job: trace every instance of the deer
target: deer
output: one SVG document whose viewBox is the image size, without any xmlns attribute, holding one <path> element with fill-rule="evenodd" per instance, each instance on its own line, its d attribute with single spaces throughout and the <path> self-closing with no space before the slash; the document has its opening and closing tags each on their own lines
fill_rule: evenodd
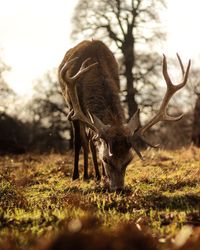
<svg viewBox="0 0 200 250">
<path fill-rule="evenodd" d="M 83 148 L 84 162 L 84 179 L 88 179 L 88 161 L 89 147 L 91 151 L 96 177 L 99 180 L 101 176 L 98 166 L 97 156 L 102 165 L 103 169 L 102 175 L 105 175 L 108 181 L 108 186 L 111 191 L 121 191 L 124 189 L 125 175 L 128 164 L 133 160 L 134 152 L 143 160 L 141 152 L 136 146 L 135 141 L 139 138 L 149 146 L 154 147 L 158 146 L 151 143 L 146 139 L 145 134 L 151 127 L 161 121 L 178 121 L 184 116 L 182 114 L 176 117 L 170 116 L 167 112 L 167 106 L 172 96 L 186 85 L 192 60 L 189 60 L 186 71 L 179 55 L 177 55 L 182 74 L 182 81 L 178 84 L 173 84 L 168 73 L 166 56 L 163 53 L 162 70 L 167 89 L 157 113 L 143 126 L 140 125 L 139 117 L 140 113 L 139 108 L 127 123 L 125 117 L 125 113 L 120 98 L 120 85 L 118 67 L 117 61 L 109 48 L 101 40 L 84 40 L 71 49 L 67 51 L 58 69 L 58 77 L 63 96 L 69 107 L 68 119 L 72 122 L 74 134 L 74 159 L 73 180 L 79 178 L 79 170 L 78 168 L 80 149 Z"/>
</svg>

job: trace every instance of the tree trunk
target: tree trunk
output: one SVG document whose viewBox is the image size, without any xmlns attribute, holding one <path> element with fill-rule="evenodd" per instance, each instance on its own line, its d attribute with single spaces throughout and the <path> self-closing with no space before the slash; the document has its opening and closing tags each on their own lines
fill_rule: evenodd
<svg viewBox="0 0 200 250">
<path fill-rule="evenodd" d="M 197 98 L 194 110 L 194 118 L 193 122 L 192 137 L 192 142 L 193 142 L 195 146 L 200 147 L 200 94 L 198 94 L 198 98 Z"/>
<path fill-rule="evenodd" d="M 136 104 L 135 96 L 136 92 L 134 86 L 134 80 L 133 71 L 135 60 L 134 41 L 132 31 L 130 31 L 125 38 L 122 47 L 122 52 L 124 56 L 124 60 L 125 70 L 124 74 L 126 79 L 127 99 L 128 113 L 130 118 L 137 110 L 138 108 L 137 102 Z"/>
<path fill-rule="evenodd" d="M 132 68 L 130 66 L 128 62 L 126 66 L 126 64 L 125 62 L 126 67 L 126 71 L 125 72 L 126 76 L 127 92 L 127 99 L 128 113 L 130 118 L 137 110 L 138 108 L 138 106 L 135 99 L 135 96 L 136 92 L 135 94 L 134 84 L 134 80 L 132 72 Z"/>
</svg>

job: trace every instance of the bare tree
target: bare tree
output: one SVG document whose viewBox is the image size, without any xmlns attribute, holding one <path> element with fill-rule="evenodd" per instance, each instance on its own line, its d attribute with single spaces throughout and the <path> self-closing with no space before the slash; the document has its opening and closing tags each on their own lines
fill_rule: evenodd
<svg viewBox="0 0 200 250">
<path fill-rule="evenodd" d="M 190 81 L 188 85 L 187 85 L 184 102 L 188 104 L 184 106 L 188 107 L 187 108 L 186 113 L 191 114 L 188 118 L 190 126 L 189 137 L 192 142 L 195 146 L 200 147 L 200 73 L 198 68 L 194 66 L 190 74 Z"/>
<path fill-rule="evenodd" d="M 159 22 L 159 11 L 165 7 L 164 0 L 152 0 L 148 1 L 142 0 L 104 0 L 100 1 L 80 0 L 75 10 L 73 21 L 74 25 L 73 34 L 75 38 L 85 37 L 90 38 L 100 38 L 111 45 L 119 56 L 119 60 L 121 61 L 121 72 L 124 77 L 122 89 L 125 94 L 128 110 L 129 118 L 137 110 L 139 101 L 136 97 L 139 95 L 138 90 L 142 89 L 142 82 L 153 84 L 150 80 L 150 74 L 155 75 L 156 66 L 161 64 L 158 63 L 154 48 L 158 41 L 164 40 L 164 33 Z"/>
<path fill-rule="evenodd" d="M 5 80 L 4 76 L 4 72 L 5 73 L 10 70 L 10 67 L 4 62 L 2 58 L 0 58 L 0 112 L 5 112 L 7 113 L 11 103 L 13 103 L 13 102 L 16 97 L 16 95 L 14 91 L 10 88 Z"/>
<path fill-rule="evenodd" d="M 193 119 L 192 134 L 192 142 L 193 142 L 195 146 L 200 147 L 200 91 L 197 91 L 197 87 L 195 91 L 197 97 L 196 99 L 196 103 L 195 103 Z"/>
<path fill-rule="evenodd" d="M 28 112 L 25 116 L 29 116 L 29 120 L 31 124 L 32 134 L 32 138 L 30 138 L 30 144 L 33 144 L 33 148 L 37 146 L 40 143 L 40 150 L 48 151 L 48 147 L 60 152 L 66 150 L 67 144 L 70 148 L 72 145 L 71 128 L 69 123 L 67 120 L 68 109 L 64 103 L 60 92 L 57 83 L 56 72 L 53 70 L 46 73 L 43 78 L 38 80 L 35 85 L 35 93 L 32 99 L 29 103 L 27 108 Z M 42 145 L 39 141 L 41 137 L 43 141 Z"/>
</svg>

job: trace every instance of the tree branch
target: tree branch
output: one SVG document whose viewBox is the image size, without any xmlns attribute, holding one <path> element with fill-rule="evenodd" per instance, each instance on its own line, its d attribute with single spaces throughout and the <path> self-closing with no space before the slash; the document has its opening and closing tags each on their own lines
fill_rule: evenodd
<svg viewBox="0 0 200 250">
<path fill-rule="evenodd" d="M 116 16 L 117 20 L 119 24 L 119 26 L 121 30 L 123 35 L 125 36 L 125 32 L 122 24 L 120 16 L 121 16 L 121 1 L 120 0 L 116 0 L 117 8 L 117 12 L 116 13 L 113 11 Z"/>
<path fill-rule="evenodd" d="M 116 43 L 116 41 L 121 43 L 121 45 L 123 41 L 122 41 L 112 29 L 110 24 L 106 24 L 108 25 L 104 25 L 100 26 L 103 28 L 107 28 L 106 29 L 108 33 L 110 38 L 114 40 Z"/>
<path fill-rule="evenodd" d="M 43 100 L 44 103 L 49 104 L 58 111 L 67 116 L 68 116 L 68 113 L 61 108 L 56 104 L 48 100 Z"/>
</svg>

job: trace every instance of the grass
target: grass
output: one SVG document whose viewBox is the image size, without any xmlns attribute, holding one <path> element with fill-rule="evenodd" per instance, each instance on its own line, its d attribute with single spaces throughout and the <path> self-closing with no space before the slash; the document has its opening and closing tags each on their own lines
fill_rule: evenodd
<svg viewBox="0 0 200 250">
<path fill-rule="evenodd" d="M 96 182 L 93 178 L 86 182 L 82 180 L 72 181 L 71 174 L 73 163 L 73 155 L 70 151 L 65 155 L 44 155 L 0 156 L 0 249 L 33 249 L 38 243 L 38 239 L 45 241 L 50 241 L 66 228 L 77 228 L 80 220 L 82 224 L 86 224 L 87 231 L 95 226 L 107 232 L 111 232 L 124 223 L 132 223 L 143 232 L 148 231 L 157 242 L 157 249 L 169 249 L 169 240 L 171 243 L 186 225 L 192 225 L 194 230 L 200 226 L 200 150 L 194 147 L 175 151 L 151 150 L 142 153 L 146 158 L 144 162 L 135 157 L 126 172 L 126 191 L 120 194 L 107 192 L 100 182 Z M 80 170 L 84 167 L 82 158 L 80 164 Z M 91 168 L 91 175 L 93 175 L 92 165 Z"/>
</svg>

